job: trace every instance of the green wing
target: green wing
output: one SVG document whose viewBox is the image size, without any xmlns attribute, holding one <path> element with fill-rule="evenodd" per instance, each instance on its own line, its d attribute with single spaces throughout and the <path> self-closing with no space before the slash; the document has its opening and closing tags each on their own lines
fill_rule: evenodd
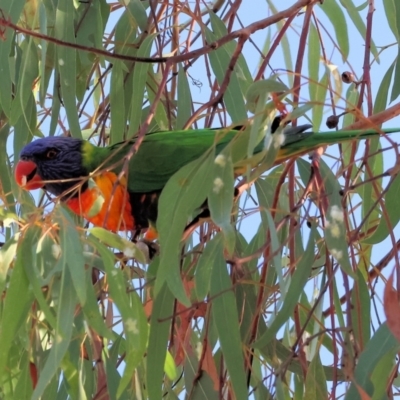
<svg viewBox="0 0 400 400">
<path fill-rule="evenodd" d="M 128 190 L 133 193 L 145 193 L 162 190 L 165 185 L 172 175 L 176 173 L 180 168 L 204 154 L 209 148 L 215 144 L 217 154 L 240 132 L 238 130 L 218 129 L 201 129 L 199 130 L 167 131 L 148 134 L 144 139 L 137 153 L 130 159 L 128 175 Z M 380 135 L 374 130 L 323 132 L 316 133 L 303 131 L 311 126 L 287 127 L 284 131 L 286 138 L 274 164 L 278 164 L 291 157 L 305 154 L 318 147 L 347 141 L 364 139 Z M 91 146 L 84 156 L 85 166 L 91 172 L 103 163 L 108 167 L 119 164 L 115 171 L 119 172 L 121 168 L 121 162 L 136 140 L 130 140 L 105 148 L 99 148 L 95 146 Z M 383 129 L 382 132 L 389 133 L 399 132 L 400 128 Z M 255 152 L 262 151 L 263 141 L 256 147 Z"/>
<path fill-rule="evenodd" d="M 367 139 L 373 137 L 383 136 L 375 130 L 371 129 L 366 130 L 361 130 L 326 132 L 317 132 L 310 134 L 310 132 L 305 132 L 301 135 L 297 135 L 295 140 L 290 140 L 285 143 L 280 150 L 276 160 L 276 165 L 294 156 L 301 156 L 319 147 L 333 144 L 342 143 L 347 141 Z M 379 131 L 388 134 L 400 132 L 400 128 L 389 128 Z"/>
<path fill-rule="evenodd" d="M 137 193 L 144 193 L 162 190 L 170 177 L 186 164 L 198 158 L 216 143 L 216 151 L 219 152 L 234 136 L 238 134 L 238 130 L 231 130 L 223 129 L 219 130 L 207 129 L 191 130 L 153 133 L 147 135 L 141 144 L 138 151 L 132 158 L 129 163 L 128 186 L 130 192 Z M 126 154 L 134 143 L 134 140 L 116 145 L 109 148 L 112 152 L 123 147 L 122 151 L 118 151 L 118 155 L 113 157 L 113 161 L 120 159 Z"/>
</svg>

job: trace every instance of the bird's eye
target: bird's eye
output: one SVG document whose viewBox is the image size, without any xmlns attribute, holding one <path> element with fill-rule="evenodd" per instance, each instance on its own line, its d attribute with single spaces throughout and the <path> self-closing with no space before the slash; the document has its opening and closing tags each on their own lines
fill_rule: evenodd
<svg viewBox="0 0 400 400">
<path fill-rule="evenodd" d="M 54 149 L 51 149 L 47 151 L 46 156 L 47 159 L 53 159 L 57 156 L 58 152 L 58 151 Z"/>
</svg>

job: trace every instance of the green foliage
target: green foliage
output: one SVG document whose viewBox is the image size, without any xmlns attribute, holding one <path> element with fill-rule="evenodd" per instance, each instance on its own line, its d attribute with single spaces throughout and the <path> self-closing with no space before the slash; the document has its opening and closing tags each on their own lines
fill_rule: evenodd
<svg viewBox="0 0 400 400">
<path fill-rule="evenodd" d="M 214 2 L 215 11 L 205 8 L 203 1 L 182 2 L 13 0 L 0 2 L 0 212 L 1 227 L 0 270 L 0 399 L 244 399 L 250 396 L 255 399 L 393 398 L 396 388 L 398 342 L 391 324 L 383 323 L 384 306 L 379 301 L 392 259 L 398 263 L 400 209 L 397 202 L 400 186 L 396 137 L 337 146 L 313 152 L 311 159 L 276 161 L 280 129 L 271 135 L 273 117 L 287 110 L 289 119 L 312 123 L 317 131 L 330 114 L 338 117 L 337 127 L 376 128 L 400 112 L 398 103 L 387 114 L 388 101 L 395 101 L 400 93 L 400 68 L 399 55 L 400 7 L 396 0 L 384 0 L 373 5 L 387 20 L 377 22 L 367 1 L 358 6 L 351 0 L 280 2 L 253 0 L 246 2 Z M 134 244 L 131 233 L 117 233 L 89 225 L 43 193 L 22 191 L 13 180 L 13 167 L 22 148 L 36 137 L 65 134 L 88 138 L 101 147 L 159 130 L 228 126 L 232 124 L 245 127 L 218 155 L 217 143 L 196 160 L 184 166 L 168 182 L 160 196 L 158 224 L 159 252 L 149 261 L 142 232 Z M 211 216 L 184 233 L 184 229 L 207 204 Z M 269 147 L 253 155 L 266 142 Z M 352 76 L 349 83 L 341 74 Z"/>
</svg>

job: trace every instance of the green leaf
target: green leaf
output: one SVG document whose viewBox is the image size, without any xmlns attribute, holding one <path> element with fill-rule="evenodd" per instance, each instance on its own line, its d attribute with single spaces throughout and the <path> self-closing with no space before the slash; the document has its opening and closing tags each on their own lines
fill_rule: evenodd
<svg viewBox="0 0 400 400">
<path fill-rule="evenodd" d="M 22 118 L 26 118 L 25 111 L 30 96 L 32 96 L 32 90 L 33 82 L 37 79 L 39 71 L 38 70 L 38 50 L 32 38 L 30 38 L 22 43 L 20 47 L 22 51 L 22 58 L 20 68 L 16 95 L 11 106 L 11 110 L 10 123 L 14 126 L 22 114 Z"/>
<path fill-rule="evenodd" d="M 219 249 L 213 266 L 210 295 L 213 297 L 212 310 L 213 319 L 216 326 L 224 358 L 230 377 L 231 382 L 237 399 L 246 399 L 248 396 L 244 366 L 244 361 L 239 326 L 239 318 L 236 307 L 235 296 L 231 290 L 232 284 L 229 277 L 225 260 L 223 256 L 223 244 L 221 238 L 219 240 Z"/>
<path fill-rule="evenodd" d="M 288 284 L 281 285 L 281 293 L 285 293 L 286 295 L 282 306 L 273 320 L 268 329 L 263 336 L 259 338 L 255 344 L 256 348 L 261 348 L 265 346 L 274 338 L 275 338 L 278 331 L 290 318 L 295 307 L 298 302 L 305 285 L 310 276 L 312 265 L 314 258 L 315 236 L 316 230 L 315 226 L 313 226 L 309 237 L 308 244 L 303 256 L 297 262 L 296 269 Z"/>
<path fill-rule="evenodd" d="M 226 107 L 228 113 L 234 123 L 246 120 L 247 116 L 244 100 L 244 95 L 240 86 L 237 75 L 235 72 L 231 74 L 229 83 L 224 94 L 224 100 Z M 209 53 L 210 64 L 219 84 L 221 85 L 227 73 L 229 73 L 228 68 L 231 59 L 233 55 L 233 50 L 227 45 L 225 45 Z M 218 39 L 218 34 L 213 33 L 205 26 L 205 33 L 207 41 L 211 43 Z M 218 18 L 212 13 L 210 13 L 211 22 L 214 21 Z M 236 66 L 234 71 L 237 71 Z"/>
<path fill-rule="evenodd" d="M 367 164 L 364 175 L 364 182 L 361 186 L 358 191 L 362 199 L 362 218 L 364 222 L 362 230 L 364 234 L 369 232 L 370 228 L 374 227 L 375 228 L 382 212 L 380 205 L 377 201 L 381 193 L 375 189 L 382 186 L 382 179 L 376 178 L 378 176 L 382 174 L 384 169 L 383 156 L 379 139 L 375 138 L 369 141 L 369 153 L 374 155 L 369 156 L 366 162 Z M 355 170 L 354 173 L 358 173 Z"/>
<path fill-rule="evenodd" d="M 6 285 L 7 279 L 7 274 L 16 254 L 19 235 L 20 234 L 16 234 L 16 235 L 6 242 L 0 249 L 0 293 L 2 293 Z"/>
<path fill-rule="evenodd" d="M 204 399 L 211 400 L 218 400 L 221 398 L 216 390 L 215 390 L 213 382 L 207 372 L 203 370 L 200 377 L 197 377 L 198 367 L 199 362 L 196 356 L 189 354 L 185 359 L 184 369 L 185 387 L 187 393 L 190 393 L 190 398 L 194 400 L 200 400 Z"/>
<path fill-rule="evenodd" d="M 363 239 L 363 243 L 370 244 L 374 244 L 379 243 L 385 239 L 397 224 L 400 220 L 400 210 L 398 206 L 398 201 L 400 194 L 400 174 L 399 174 L 392 178 L 390 183 L 388 185 L 388 189 L 384 197 L 385 201 L 385 208 L 386 216 L 382 215 L 378 226 L 374 233 L 369 237 L 364 240 Z"/>
<path fill-rule="evenodd" d="M 350 262 L 348 248 L 346 231 L 344 221 L 345 216 L 341 205 L 340 186 L 332 171 L 324 161 L 320 160 L 321 175 L 324 179 L 325 190 L 329 201 L 329 207 L 326 214 L 325 239 L 326 244 L 331 254 L 339 264 L 344 271 L 351 277 L 356 278 Z"/>
<path fill-rule="evenodd" d="M 33 400 L 39 400 L 41 397 L 47 385 L 56 373 L 68 349 L 72 335 L 74 315 L 76 304 L 76 294 L 68 268 L 64 266 L 61 276 L 61 284 L 57 307 L 57 325 L 55 331 L 54 341 L 44 367 L 41 371 L 37 385 L 31 398 Z"/>
<path fill-rule="evenodd" d="M 128 347 L 127 352 L 127 360 L 126 367 L 118 387 L 117 396 L 119 398 L 125 389 L 130 383 L 137 367 L 141 361 L 145 352 L 148 338 L 148 326 L 146 317 L 141 300 L 136 292 L 132 291 L 129 296 L 130 300 L 130 311 L 128 315 L 127 310 L 122 314 L 125 334 L 126 334 Z"/>
<path fill-rule="evenodd" d="M 266 79 L 264 80 L 256 81 L 251 85 L 246 93 L 246 101 L 247 99 L 246 107 L 250 112 L 255 113 L 257 105 L 258 100 L 260 96 L 264 96 L 268 93 L 277 92 L 288 92 L 288 87 L 282 83 L 276 80 L 272 79 Z"/>
<path fill-rule="evenodd" d="M 346 108 L 352 110 L 350 109 L 355 109 L 357 108 L 357 104 L 359 97 L 359 93 L 354 84 L 350 85 L 346 93 Z M 351 124 L 355 121 L 355 117 L 353 113 L 347 113 L 344 117 L 342 121 L 342 128 L 344 128 Z"/>
<path fill-rule="evenodd" d="M 87 273 L 86 280 L 86 286 L 87 294 L 86 301 L 83 307 L 84 314 L 87 322 L 90 327 L 99 335 L 103 337 L 111 340 L 115 340 L 115 336 L 107 327 L 102 316 L 99 311 L 99 307 L 97 301 L 97 296 L 94 289 L 91 279 L 88 279 L 93 270 L 89 269 Z"/>
<path fill-rule="evenodd" d="M 156 298 L 154 303 L 150 320 L 150 331 L 147 356 L 147 368 L 146 381 L 149 399 L 152 400 L 160 399 L 162 396 L 162 387 L 164 366 L 166 357 L 168 336 L 170 332 L 171 317 L 173 312 L 174 297 L 166 284 L 164 284 Z"/>
<path fill-rule="evenodd" d="M 138 24 L 134 17 L 134 11 L 129 7 L 132 7 L 134 2 L 130 1 L 124 11 L 115 25 L 115 42 L 116 47 L 115 49 L 118 54 L 131 55 L 135 55 L 137 51 L 136 46 L 132 46 L 137 38 L 137 32 Z M 127 61 L 125 64 L 127 67 L 131 67 L 131 63 Z"/>
<path fill-rule="evenodd" d="M 81 137 L 81 131 L 77 111 L 75 98 L 77 86 L 76 82 L 77 78 L 76 63 L 76 51 L 73 47 L 67 46 L 58 46 L 56 60 L 60 80 L 62 96 L 69 125 L 72 136 L 79 138 Z M 72 44 L 76 43 L 74 24 L 74 7 L 73 2 L 68 1 L 58 3 L 56 14 L 55 29 L 55 37 L 64 41 Z"/>
<path fill-rule="evenodd" d="M 314 107 L 312 109 L 312 118 L 314 132 L 315 131 L 319 130 L 322 122 L 325 102 L 329 86 L 328 82 L 330 77 L 326 71 L 323 76 L 316 86 L 317 86 L 315 95 L 312 99 L 314 103 Z"/>
<path fill-rule="evenodd" d="M 358 278 L 355 282 L 352 292 L 352 304 L 353 304 L 351 316 L 352 320 L 354 338 L 359 344 L 361 348 L 364 348 L 370 339 L 370 315 L 371 310 L 370 297 L 368 286 L 360 270 L 357 271 Z"/>
<path fill-rule="evenodd" d="M 211 177 L 214 166 L 214 157 L 215 149 L 212 148 L 198 159 L 186 165 L 171 177 L 161 194 L 159 201 L 159 213 L 157 221 L 157 227 L 159 234 L 159 238 L 160 246 L 163 250 L 160 257 L 160 264 L 157 275 L 155 286 L 155 292 L 158 293 L 165 282 L 168 282 L 169 287 L 179 301 L 186 305 L 190 304 L 188 301 L 180 276 L 180 244 L 182 235 L 189 219 L 197 209 L 202 206 L 212 185 Z"/>
<path fill-rule="evenodd" d="M 117 396 L 120 396 L 132 377 L 132 373 L 142 359 L 146 348 L 148 333 L 147 320 L 140 300 L 136 292 L 130 290 L 126 279 L 120 269 L 114 267 L 114 257 L 112 253 L 98 241 L 93 238 L 89 238 L 90 243 L 97 249 L 104 262 L 104 266 L 107 276 L 107 282 L 109 286 L 110 296 L 118 309 L 122 318 L 123 327 L 127 345 L 126 352 L 126 359 L 129 360 L 121 380 L 118 387 Z"/>
<path fill-rule="evenodd" d="M 254 80 L 247 64 L 245 56 L 242 53 L 238 56 L 234 72 L 238 79 L 239 84 L 243 93 L 246 93 L 248 86 L 252 84 Z M 212 12 L 209 15 L 212 28 L 214 34 L 219 38 L 226 36 L 229 32 L 223 20 L 218 17 L 216 13 Z M 236 47 L 236 41 L 232 41 L 225 44 L 225 47 L 228 54 L 233 55 L 235 51 Z"/>
<path fill-rule="evenodd" d="M 138 260 L 141 264 L 146 264 L 147 262 L 146 256 L 135 243 L 124 238 L 103 228 L 97 227 L 93 227 L 88 230 L 91 234 L 100 240 L 105 244 L 110 247 L 115 248 L 123 252 L 126 257 L 132 257 Z"/>
<path fill-rule="evenodd" d="M 20 372 L 18 379 L 15 386 L 15 390 L 12 396 L 17 399 L 30 399 L 33 391 L 32 387 L 32 383 L 30 375 L 30 367 L 28 355 L 28 352 L 25 351 L 22 359 L 19 366 Z"/>
<path fill-rule="evenodd" d="M 32 292 L 29 287 L 29 282 L 25 272 L 25 265 L 33 262 L 32 248 L 35 238 L 35 230 L 31 229 L 27 229 L 24 235 L 19 240 L 16 257 L 3 307 L 0 324 L 0 340 L 2 344 L 0 347 L 0 375 L 2 377 L 8 364 L 8 358 L 11 346 L 13 341 L 17 335 L 17 333 L 28 316 L 29 310 L 33 300 Z"/>
<path fill-rule="evenodd" d="M 362 37 L 362 38 L 366 38 L 366 27 L 359 13 L 354 4 L 351 0 L 340 0 L 340 2 L 347 11 L 349 16 Z M 379 56 L 375 45 L 373 39 L 371 39 L 371 46 L 370 48 L 373 55 L 379 63 Z M 346 22 L 344 25 L 339 25 L 343 30 L 347 26 Z M 334 14 L 337 16 L 339 14 Z"/>
<path fill-rule="evenodd" d="M 361 400 L 361 396 L 357 388 L 357 386 L 361 387 L 365 392 L 371 396 L 373 394 L 374 390 L 371 380 L 371 374 L 375 371 L 377 367 L 381 367 L 380 361 L 389 354 L 393 359 L 396 353 L 399 349 L 399 344 L 396 338 L 392 334 L 388 328 L 386 322 L 380 326 L 363 351 L 360 356 L 354 374 L 354 380 L 346 394 L 345 400 Z M 386 373 L 386 378 L 388 377 Z"/>
<path fill-rule="evenodd" d="M 138 0 L 131 0 L 128 4 L 128 5 L 126 9 L 130 19 L 134 21 L 135 21 L 135 25 L 139 27 L 142 31 L 146 31 L 148 28 L 148 18 L 146 12 L 146 10 L 142 1 Z"/>
<path fill-rule="evenodd" d="M 147 94 L 151 105 L 154 104 L 159 87 L 162 78 L 161 71 L 157 74 L 153 72 L 153 71 L 150 67 L 148 71 L 148 76 L 146 84 L 147 86 Z M 164 104 L 167 100 L 162 94 L 161 99 L 157 104 L 154 119 L 157 123 L 157 130 L 168 130 L 170 125 L 169 120 L 169 116 L 168 118 L 166 107 L 165 109 Z"/>
<path fill-rule="evenodd" d="M 196 296 L 198 301 L 203 301 L 209 292 L 210 288 L 211 278 L 213 267 L 219 254 L 220 250 L 220 236 L 217 235 L 207 243 L 205 248 L 200 257 L 197 264 L 195 275 L 195 286 Z"/>
<path fill-rule="evenodd" d="M 57 207 L 55 220 L 56 220 L 60 228 L 61 264 L 67 266 L 70 272 L 73 284 L 81 305 L 83 306 L 86 301 L 86 282 L 85 265 L 83 255 L 83 249 L 79 235 L 75 225 L 69 214 L 62 207 Z"/>
<path fill-rule="evenodd" d="M 319 9 L 325 13 L 334 27 L 335 33 L 338 43 L 339 48 L 342 54 L 342 59 L 344 63 L 346 61 L 349 55 L 350 48 L 349 43 L 350 43 L 349 39 L 348 26 L 345 16 L 340 6 L 337 1 L 330 1 L 320 5 Z"/>
<path fill-rule="evenodd" d="M 0 69 L 1 73 L 0 86 L 0 104 L 2 109 L 7 116 L 10 116 L 12 96 L 9 95 L 13 92 L 12 88 L 13 80 L 12 74 L 10 66 L 12 58 L 12 50 L 11 50 L 15 40 L 14 31 L 12 28 L 2 28 L 2 40 L 0 40 Z M 8 1 L 1 4 L 2 18 L 9 19 L 15 24 L 18 22 L 26 1 L 24 0 L 14 0 L 12 1 Z"/>
<path fill-rule="evenodd" d="M 48 54 L 48 44 L 46 40 L 42 39 L 40 42 L 41 51 L 40 68 L 40 75 L 41 79 L 40 83 L 39 98 L 42 108 L 44 105 L 46 93 L 50 77 L 49 70 L 52 72 L 52 68 L 46 68 L 46 61 Z M 47 21 L 46 9 L 43 3 L 39 3 L 39 26 L 40 32 L 45 38 L 48 34 L 47 27 L 48 22 Z M 50 52 L 54 47 L 55 46 L 50 46 Z"/>
<path fill-rule="evenodd" d="M 37 227 L 31 227 L 31 234 L 34 239 L 35 244 L 32 244 L 32 250 L 34 250 L 36 254 L 32 253 L 32 263 L 25 263 L 25 271 L 32 289 L 35 299 L 49 324 L 54 329 L 56 328 L 57 322 L 53 312 L 51 308 L 48 304 L 43 292 L 44 281 L 39 270 L 41 266 L 40 263 L 41 259 L 45 259 L 48 262 L 56 262 L 50 251 L 52 250 L 48 247 L 45 247 L 44 243 L 46 242 L 45 238 L 40 239 L 41 230 Z M 59 246 L 52 241 L 52 246 Z"/>
<path fill-rule="evenodd" d="M 317 353 L 311 362 L 310 366 L 308 370 L 305 385 L 304 400 L 312 400 L 325 399 L 329 397 L 328 395 L 326 379 L 324 371 L 321 362 L 319 353 Z"/>
<path fill-rule="evenodd" d="M 375 98 L 374 109 L 374 114 L 382 111 L 387 108 L 386 107 L 388 99 L 389 89 L 393 74 L 394 68 L 397 62 L 393 62 L 386 72 L 382 80 Z"/>
<path fill-rule="evenodd" d="M 146 63 L 135 63 L 134 67 L 132 83 L 132 92 L 134 95 L 131 101 L 131 107 L 129 115 L 129 125 L 128 138 L 132 137 L 139 129 L 142 119 L 142 113 L 143 101 L 150 64 Z M 144 40 L 137 52 L 137 57 L 149 57 L 152 46 L 156 35 L 150 35 L 144 39 Z"/>
<path fill-rule="evenodd" d="M 120 142 L 124 139 L 124 135 L 126 127 L 126 123 L 124 87 L 124 74 L 121 61 L 115 61 L 112 69 L 111 76 L 110 97 L 111 119 L 112 132 L 110 136 L 111 136 L 111 144 Z"/>
<path fill-rule="evenodd" d="M 390 102 L 394 101 L 400 94 L 400 87 L 399 89 L 400 81 L 400 61 L 399 63 L 400 57 L 399 58 L 400 52 L 400 45 L 398 48 L 398 54 L 394 71 L 393 85 L 390 100 Z"/>
<path fill-rule="evenodd" d="M 397 6 L 397 2 L 394 0 L 383 0 L 384 9 L 388 24 L 393 34 L 396 38 L 398 41 L 400 38 L 399 30 L 400 26 L 399 18 L 400 16 L 400 7 Z"/>
<path fill-rule="evenodd" d="M 308 86 L 311 100 L 314 100 L 316 97 L 319 79 L 320 50 L 320 45 L 318 33 L 315 25 L 311 23 L 310 26 L 308 48 L 308 67 L 310 82 Z M 316 125 L 316 130 L 318 127 Z"/>
<path fill-rule="evenodd" d="M 177 110 L 176 129 L 182 129 L 191 116 L 192 112 L 192 101 L 190 89 L 187 76 L 185 71 L 182 65 L 180 63 L 178 73 L 178 89 L 177 106 Z"/>
<path fill-rule="evenodd" d="M 234 185 L 234 173 L 232 160 L 229 147 L 224 149 L 221 153 L 217 155 L 214 161 L 214 167 L 212 177 L 213 181 L 213 185 L 208 194 L 207 200 L 213 222 L 221 228 L 223 232 L 227 251 L 230 256 L 233 252 L 235 244 L 235 232 L 231 222 L 231 217 L 233 205 Z"/>
</svg>

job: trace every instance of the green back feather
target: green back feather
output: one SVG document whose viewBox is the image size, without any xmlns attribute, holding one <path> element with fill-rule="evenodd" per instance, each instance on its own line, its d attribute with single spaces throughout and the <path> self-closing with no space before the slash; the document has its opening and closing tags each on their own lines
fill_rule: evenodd
<svg viewBox="0 0 400 400">
<path fill-rule="evenodd" d="M 146 135 L 137 153 L 129 160 L 128 187 L 131 192 L 143 193 L 161 190 L 172 175 L 189 162 L 196 159 L 216 143 L 216 153 L 220 152 L 240 131 L 223 129 L 218 130 L 210 129 L 202 129 L 200 130 L 190 130 L 167 132 L 159 132 Z M 290 128 L 285 131 L 286 139 L 278 155 L 278 160 L 282 161 L 293 156 L 306 153 L 321 146 L 352 140 L 358 140 L 380 135 L 374 130 L 323 132 L 316 133 L 310 132 L 299 132 L 294 128 Z M 123 158 L 131 148 L 135 141 L 131 140 L 101 149 L 88 143 L 83 146 L 84 167 L 89 171 L 93 171 L 101 165 L 107 167 L 119 164 L 114 170 L 119 172 L 122 166 Z M 400 128 L 381 130 L 386 133 L 400 132 Z M 255 149 L 255 154 L 263 149 L 263 141 Z"/>
</svg>

